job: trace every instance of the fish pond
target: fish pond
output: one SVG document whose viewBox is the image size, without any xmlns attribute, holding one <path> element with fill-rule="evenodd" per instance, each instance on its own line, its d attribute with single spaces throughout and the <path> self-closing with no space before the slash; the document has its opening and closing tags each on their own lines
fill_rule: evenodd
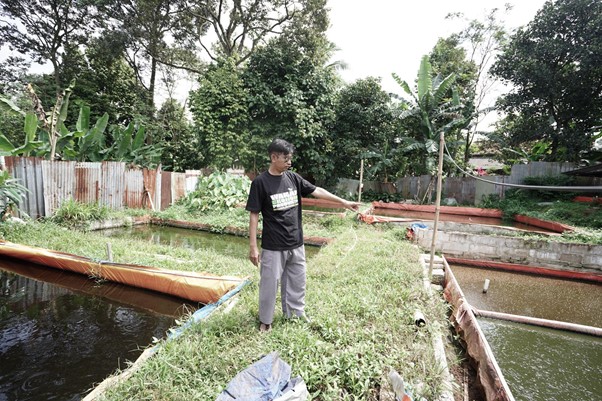
<svg viewBox="0 0 602 401">
<path fill-rule="evenodd" d="M 182 247 L 192 249 L 212 249 L 221 254 L 248 260 L 249 248 L 249 238 L 226 234 L 219 234 L 203 231 L 175 227 L 156 225 L 138 225 L 136 226 L 124 227 L 112 229 L 102 230 L 102 234 L 111 237 L 137 239 L 154 243 L 176 247 Z M 320 248 L 316 246 L 306 245 L 305 247 L 307 260 L 311 258 L 318 253 Z"/>
<path fill-rule="evenodd" d="M 0 263 L 0 395 L 1 401 L 52 400 L 80 400 L 88 390 L 119 368 L 127 368 L 127 361 L 134 361 L 155 338 L 163 338 L 178 317 L 197 308 L 184 300 L 149 291 L 110 282 L 98 283 L 85 276 L 41 266 L 3 259 Z"/>
<path fill-rule="evenodd" d="M 600 400 L 602 392 L 602 339 L 592 336 L 498 320 L 479 318 L 479 323 L 492 349 L 497 361 L 516 400 L 522 401 Z M 522 315 L 598 327 L 602 326 L 602 295 L 601 286 L 597 284 L 485 269 L 452 265 L 452 270 L 468 302 L 477 309 Z M 488 291 L 483 293 L 485 278 L 490 280 Z"/>
</svg>

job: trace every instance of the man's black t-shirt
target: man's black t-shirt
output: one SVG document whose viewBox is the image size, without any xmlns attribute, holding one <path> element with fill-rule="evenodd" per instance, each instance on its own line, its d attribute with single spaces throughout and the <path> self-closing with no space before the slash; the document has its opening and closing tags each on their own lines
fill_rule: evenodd
<svg viewBox="0 0 602 401">
<path fill-rule="evenodd" d="M 253 180 L 245 209 L 251 212 L 261 212 L 263 219 L 263 226 L 261 248 L 269 250 L 291 250 L 303 245 L 301 198 L 314 192 L 316 187 L 294 172 L 286 171 L 281 176 L 275 176 L 266 171 L 262 173 Z"/>
</svg>

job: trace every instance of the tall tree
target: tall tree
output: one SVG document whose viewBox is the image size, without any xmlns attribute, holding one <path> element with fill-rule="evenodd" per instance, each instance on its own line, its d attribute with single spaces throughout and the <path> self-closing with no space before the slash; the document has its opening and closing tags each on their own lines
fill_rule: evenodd
<svg viewBox="0 0 602 401">
<path fill-rule="evenodd" d="M 382 89 L 379 79 L 371 77 L 359 80 L 343 88 L 338 94 L 335 108 L 336 118 L 332 130 L 336 140 L 333 144 L 333 157 L 335 165 L 335 170 L 340 177 L 357 178 L 361 159 L 365 157 L 368 152 L 377 153 L 385 149 L 389 150 L 396 146 L 395 140 L 399 128 L 398 120 L 394 115 L 390 96 Z M 395 172 L 395 168 L 389 169 L 391 174 Z M 384 177 L 385 182 L 389 177 Z"/>
<path fill-rule="evenodd" d="M 136 117 L 152 114 L 149 110 L 146 90 L 138 81 L 135 72 L 124 58 L 125 49 L 122 41 L 110 33 L 106 32 L 101 37 L 91 39 L 84 51 L 77 48 L 68 48 L 65 55 L 67 61 L 61 70 L 61 74 L 70 81 L 75 82 L 71 96 L 70 108 L 68 121 L 76 121 L 81 103 L 89 106 L 91 110 L 91 118 L 95 120 L 107 112 L 113 122 L 127 125 Z"/>
<path fill-rule="evenodd" d="M 507 42 L 509 34 L 505 27 L 500 12 L 507 13 L 512 9 L 512 5 L 506 4 L 504 10 L 495 8 L 489 11 L 483 20 L 468 20 L 466 28 L 452 35 L 445 40 L 456 47 L 461 46 L 466 51 L 463 65 L 458 64 L 456 70 L 441 71 L 443 76 L 454 71 L 458 73 L 457 87 L 464 107 L 463 113 L 467 118 L 468 125 L 464 131 L 464 164 L 468 163 L 470 156 L 470 149 L 475 137 L 483 129 L 479 125 L 487 115 L 491 113 L 494 100 L 493 93 L 499 80 L 493 77 L 489 72 L 494 59 L 500 52 L 503 45 Z M 462 13 L 452 13 L 447 16 L 448 19 L 459 19 L 464 17 Z M 435 60 L 431 59 L 435 68 L 437 68 Z"/>
<path fill-rule="evenodd" d="M 202 151 L 203 147 L 199 145 L 199 139 L 193 130 L 186 116 L 186 112 L 183 106 L 173 99 L 167 99 L 157 113 L 157 122 L 160 127 L 160 131 L 162 135 L 161 141 L 163 148 L 161 159 L 162 166 L 166 170 L 182 172 L 188 169 L 199 169 L 203 164 L 203 156 Z"/>
<path fill-rule="evenodd" d="M 127 50 L 125 54 L 129 63 L 136 72 L 140 83 L 148 90 L 147 100 L 151 109 L 155 107 L 154 102 L 159 70 L 160 66 L 179 68 L 200 73 L 199 62 L 193 54 L 182 47 L 182 43 L 187 41 L 185 31 L 191 29 L 192 19 L 188 11 L 188 6 L 184 0 L 124 0 L 115 3 L 115 13 L 114 18 L 117 22 L 115 30 L 122 33 Z M 201 27 L 195 27 L 199 34 L 204 34 L 205 30 Z"/>
<path fill-rule="evenodd" d="M 339 85 L 339 80 L 334 70 L 323 65 L 325 58 L 315 56 L 323 53 L 308 46 L 302 49 L 295 41 L 283 36 L 270 40 L 267 46 L 256 51 L 250 59 L 244 74 L 244 81 L 248 88 L 250 98 L 251 132 L 256 153 L 263 155 L 270 140 L 276 137 L 280 137 L 289 141 L 297 147 L 297 156 L 293 166 L 309 179 L 324 182 L 327 178 L 331 178 L 333 169 L 331 127 L 334 120 L 334 105 L 336 90 Z M 262 167 L 256 160 L 255 167 Z M 322 42 L 317 42 L 315 46 L 320 46 Z"/>
<path fill-rule="evenodd" d="M 0 35 L 0 41 L 8 44 L 10 49 L 30 57 L 36 62 L 42 64 L 48 62 L 52 63 L 56 96 L 60 96 L 66 84 L 61 74 L 61 70 L 66 46 L 74 46 L 85 43 L 90 33 L 94 28 L 98 9 L 93 0 L 3 0 L 0 4 Z"/>
<path fill-rule="evenodd" d="M 235 59 L 237 64 L 242 64 L 263 44 L 271 38 L 282 34 L 295 25 L 313 24 L 318 20 L 324 20 L 326 0 L 212 0 L 204 2 L 193 2 L 188 11 L 194 18 L 196 23 L 188 27 L 195 29 L 189 34 L 196 37 L 190 45 L 199 47 L 211 60 L 216 61 L 223 58 Z"/>
<path fill-rule="evenodd" d="M 499 100 L 499 109 L 507 115 L 501 125 L 507 146 L 518 147 L 522 144 L 542 141 L 549 146 L 548 161 L 579 161 L 581 153 L 591 150 L 595 134 L 602 124 L 602 2 L 595 0 L 558 0 L 546 2 L 534 19 L 524 28 L 517 31 L 496 62 L 492 70 L 494 74 L 513 86 L 512 91 Z"/>
<path fill-rule="evenodd" d="M 198 136 L 199 152 L 204 156 L 204 165 L 224 169 L 243 164 L 249 157 L 249 147 L 250 137 L 248 131 L 248 96 L 241 77 L 241 73 L 236 67 L 234 61 L 228 59 L 212 65 L 204 76 L 199 79 L 199 89 L 191 92 L 190 101 L 190 106 L 194 122 L 194 128 Z"/>
</svg>

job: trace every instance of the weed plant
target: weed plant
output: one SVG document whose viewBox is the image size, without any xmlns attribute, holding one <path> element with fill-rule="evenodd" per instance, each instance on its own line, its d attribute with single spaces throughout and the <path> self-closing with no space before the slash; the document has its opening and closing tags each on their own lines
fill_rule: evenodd
<svg viewBox="0 0 602 401">
<path fill-rule="evenodd" d="M 109 216 L 111 208 L 96 203 L 84 203 L 69 199 L 61 204 L 60 208 L 50 217 L 50 220 L 63 226 L 70 227 L 85 227 L 88 222 L 104 220 Z"/>
</svg>

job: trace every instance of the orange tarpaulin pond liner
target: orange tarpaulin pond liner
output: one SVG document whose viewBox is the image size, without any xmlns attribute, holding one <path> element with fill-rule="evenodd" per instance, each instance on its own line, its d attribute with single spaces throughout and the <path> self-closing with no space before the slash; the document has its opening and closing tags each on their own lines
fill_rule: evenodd
<svg viewBox="0 0 602 401">
<path fill-rule="evenodd" d="M 228 276 L 218 276 L 205 273 L 178 271 L 138 265 L 117 263 L 105 261 L 98 261 L 82 256 L 12 243 L 0 240 L 0 254 L 9 257 L 49 267 L 65 270 L 124 284 L 168 294 L 196 302 L 207 304 L 216 302 L 225 294 L 246 280 L 241 278 Z"/>
</svg>

